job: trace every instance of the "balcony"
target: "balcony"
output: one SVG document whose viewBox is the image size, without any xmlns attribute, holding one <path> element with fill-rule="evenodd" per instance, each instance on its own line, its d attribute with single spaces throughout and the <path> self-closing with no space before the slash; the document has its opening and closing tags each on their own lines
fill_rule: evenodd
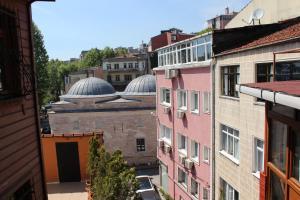
<svg viewBox="0 0 300 200">
<path fill-rule="evenodd" d="M 123 69 L 125 68 L 121 68 L 117 69 L 105 69 L 103 70 L 111 73 L 114 72 L 118 73 L 127 72 L 138 72 L 141 70 L 138 68 L 129 68 Z"/>
</svg>

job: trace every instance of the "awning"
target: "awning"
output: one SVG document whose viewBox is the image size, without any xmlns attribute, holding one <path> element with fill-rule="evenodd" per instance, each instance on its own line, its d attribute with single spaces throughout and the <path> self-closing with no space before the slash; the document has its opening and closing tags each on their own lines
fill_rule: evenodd
<svg viewBox="0 0 300 200">
<path fill-rule="evenodd" d="M 240 92 L 241 93 L 245 94 L 266 100 L 267 101 L 280 104 L 300 110 L 300 81 L 277 81 L 273 82 L 255 83 L 236 85 L 236 90 Z"/>
</svg>

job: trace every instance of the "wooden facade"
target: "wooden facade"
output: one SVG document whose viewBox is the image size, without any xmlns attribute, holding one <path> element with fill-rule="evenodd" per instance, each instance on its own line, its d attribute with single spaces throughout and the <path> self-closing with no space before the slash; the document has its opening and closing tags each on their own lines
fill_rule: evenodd
<svg viewBox="0 0 300 200">
<path fill-rule="evenodd" d="M 36 92 L 35 75 L 35 70 L 33 66 L 33 52 L 31 32 L 31 3 L 34 1 L 24 0 L 0 0 L 0 77 L 0 199 L 47 199 L 44 174 L 43 170 L 39 125 L 39 118 Z"/>
</svg>

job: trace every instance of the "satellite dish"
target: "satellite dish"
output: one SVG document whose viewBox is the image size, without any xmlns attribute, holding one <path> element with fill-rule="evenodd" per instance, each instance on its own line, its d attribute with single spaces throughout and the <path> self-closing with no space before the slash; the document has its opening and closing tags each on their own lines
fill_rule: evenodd
<svg viewBox="0 0 300 200">
<path fill-rule="evenodd" d="M 252 24 L 254 19 L 253 13 L 252 12 L 249 18 L 248 23 L 248 24 Z"/>
<path fill-rule="evenodd" d="M 254 9 L 253 15 L 252 13 L 253 19 L 258 20 L 260 20 L 264 15 L 264 10 L 259 8 L 255 10 Z"/>
</svg>

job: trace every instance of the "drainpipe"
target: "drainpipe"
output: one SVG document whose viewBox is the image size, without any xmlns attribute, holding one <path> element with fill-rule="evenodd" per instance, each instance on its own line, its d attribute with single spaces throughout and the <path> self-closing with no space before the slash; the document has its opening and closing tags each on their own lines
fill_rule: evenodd
<svg viewBox="0 0 300 200">
<path fill-rule="evenodd" d="M 211 73 L 212 81 L 211 79 L 212 89 L 212 114 L 211 119 L 212 123 L 211 138 L 212 157 L 211 174 L 211 199 L 214 200 L 215 200 L 215 74 L 216 60 L 214 59 L 212 60 L 211 69 L 212 69 Z"/>
<path fill-rule="evenodd" d="M 174 102 L 175 96 L 173 91 L 174 81 L 175 80 L 171 79 L 172 85 L 172 100 L 171 98 L 172 102 L 172 132 L 174 133 L 172 139 L 173 148 L 172 149 L 172 153 L 173 159 L 172 157 L 173 163 L 173 197 L 175 200 L 175 167 L 176 169 L 175 164 L 175 158 L 174 154 L 175 150 L 175 139 L 176 135 L 174 131 L 175 129 L 175 125 L 174 121 L 175 117 L 175 107 Z"/>
</svg>

